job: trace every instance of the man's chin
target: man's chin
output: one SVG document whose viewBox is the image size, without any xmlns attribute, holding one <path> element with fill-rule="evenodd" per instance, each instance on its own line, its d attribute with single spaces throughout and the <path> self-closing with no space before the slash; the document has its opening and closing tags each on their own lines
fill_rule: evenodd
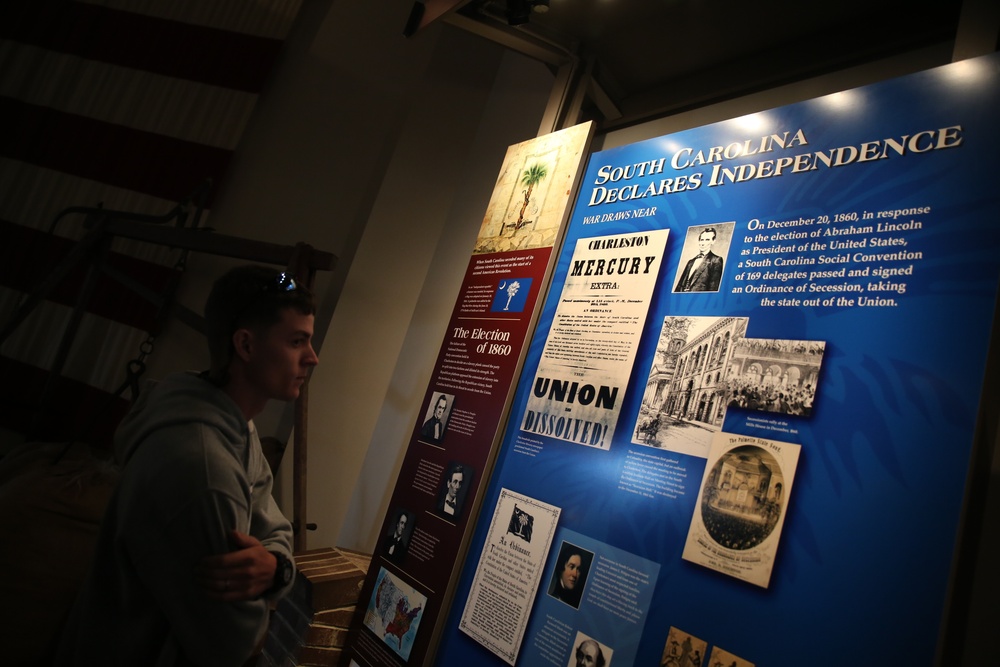
<svg viewBox="0 0 1000 667">
<path fill-rule="evenodd" d="M 300 389 L 301 388 L 297 385 L 287 389 L 282 395 L 273 397 L 277 400 L 284 401 L 293 401 L 297 399 L 301 393 Z"/>
</svg>

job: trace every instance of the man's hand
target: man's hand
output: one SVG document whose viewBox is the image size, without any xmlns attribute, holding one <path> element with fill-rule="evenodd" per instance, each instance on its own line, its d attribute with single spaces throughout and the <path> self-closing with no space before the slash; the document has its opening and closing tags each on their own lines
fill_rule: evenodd
<svg viewBox="0 0 1000 667">
<path fill-rule="evenodd" d="M 225 554 L 205 557 L 195 569 L 195 582 L 204 589 L 209 596 L 215 599 L 229 602 L 251 600 L 258 598 L 272 586 L 277 563 L 277 559 L 254 537 L 232 529 L 229 535 L 230 546 L 233 550 Z"/>
</svg>

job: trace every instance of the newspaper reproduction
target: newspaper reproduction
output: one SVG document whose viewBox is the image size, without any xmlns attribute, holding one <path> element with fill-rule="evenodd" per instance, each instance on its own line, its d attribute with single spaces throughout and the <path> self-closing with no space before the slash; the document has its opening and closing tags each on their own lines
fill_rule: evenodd
<svg viewBox="0 0 1000 667">
<path fill-rule="evenodd" d="M 544 346 L 521 424 L 520 430 L 605 450 L 610 449 L 626 387 L 661 266 L 669 230 L 664 229 L 599 238 L 585 238 L 577 241 L 549 334 Z"/>
</svg>

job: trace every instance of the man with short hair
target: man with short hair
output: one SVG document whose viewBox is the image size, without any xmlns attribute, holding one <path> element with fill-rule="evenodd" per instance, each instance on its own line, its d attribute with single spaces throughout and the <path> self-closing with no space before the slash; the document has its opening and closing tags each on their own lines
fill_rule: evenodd
<svg viewBox="0 0 1000 667">
<path fill-rule="evenodd" d="M 404 537 L 408 518 L 405 512 L 400 512 L 396 522 L 394 532 L 388 538 L 384 547 L 384 553 L 389 559 L 398 563 L 402 561 L 407 545 Z"/>
<path fill-rule="evenodd" d="M 463 466 L 460 465 L 455 467 L 448 479 L 446 486 L 446 491 L 444 496 L 440 502 L 439 509 L 442 513 L 451 516 L 458 514 L 458 494 L 463 484 L 465 475 L 465 471 Z"/>
<path fill-rule="evenodd" d="M 432 417 L 425 421 L 421 428 L 421 437 L 433 443 L 439 443 L 443 436 L 444 424 L 443 419 L 448 403 L 447 399 L 444 395 L 440 395 L 436 401 Z"/>
<path fill-rule="evenodd" d="M 315 305 L 311 294 L 288 275 L 266 267 L 246 266 L 233 269 L 216 281 L 206 303 L 205 316 L 211 369 L 202 373 L 174 373 L 144 391 L 115 434 L 115 456 L 123 471 L 105 515 L 90 572 L 63 633 L 55 665 L 175 666 L 202 665 L 239 667 L 254 655 L 266 635 L 271 606 L 292 587 L 292 528 L 271 497 L 272 478 L 252 420 L 270 399 L 294 400 L 319 360 L 312 347 Z"/>
<path fill-rule="evenodd" d="M 599 644 L 594 639 L 586 639 L 578 645 L 575 652 L 576 662 L 576 667 L 604 667 L 605 663 L 603 652 Z"/>
<path fill-rule="evenodd" d="M 586 575 L 586 568 L 584 564 L 584 550 L 570 543 L 564 543 L 557 560 L 549 590 L 550 595 L 575 608 L 579 608 Z"/>
<path fill-rule="evenodd" d="M 716 240 L 717 234 L 715 228 L 709 227 L 699 233 L 698 240 L 699 253 L 688 261 L 675 288 L 674 292 L 714 292 L 719 290 L 724 265 L 723 258 L 715 254 L 711 250 Z"/>
</svg>

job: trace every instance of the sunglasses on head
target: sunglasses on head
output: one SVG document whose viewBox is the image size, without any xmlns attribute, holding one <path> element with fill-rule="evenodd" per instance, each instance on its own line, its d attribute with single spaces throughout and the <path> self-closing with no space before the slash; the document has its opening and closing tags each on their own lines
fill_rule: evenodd
<svg viewBox="0 0 1000 667">
<path fill-rule="evenodd" d="M 286 272 L 281 272 L 274 280 L 266 284 L 263 289 L 266 291 L 281 292 L 290 292 L 295 290 L 299 287 L 293 276 Z"/>
<path fill-rule="evenodd" d="M 286 272 L 282 272 L 273 279 L 261 285 L 259 292 L 255 293 L 236 313 L 232 320 L 232 326 L 231 328 L 235 330 L 237 322 L 252 308 L 255 306 L 264 294 L 285 294 L 293 292 L 298 289 L 298 284 L 292 275 Z"/>
</svg>

